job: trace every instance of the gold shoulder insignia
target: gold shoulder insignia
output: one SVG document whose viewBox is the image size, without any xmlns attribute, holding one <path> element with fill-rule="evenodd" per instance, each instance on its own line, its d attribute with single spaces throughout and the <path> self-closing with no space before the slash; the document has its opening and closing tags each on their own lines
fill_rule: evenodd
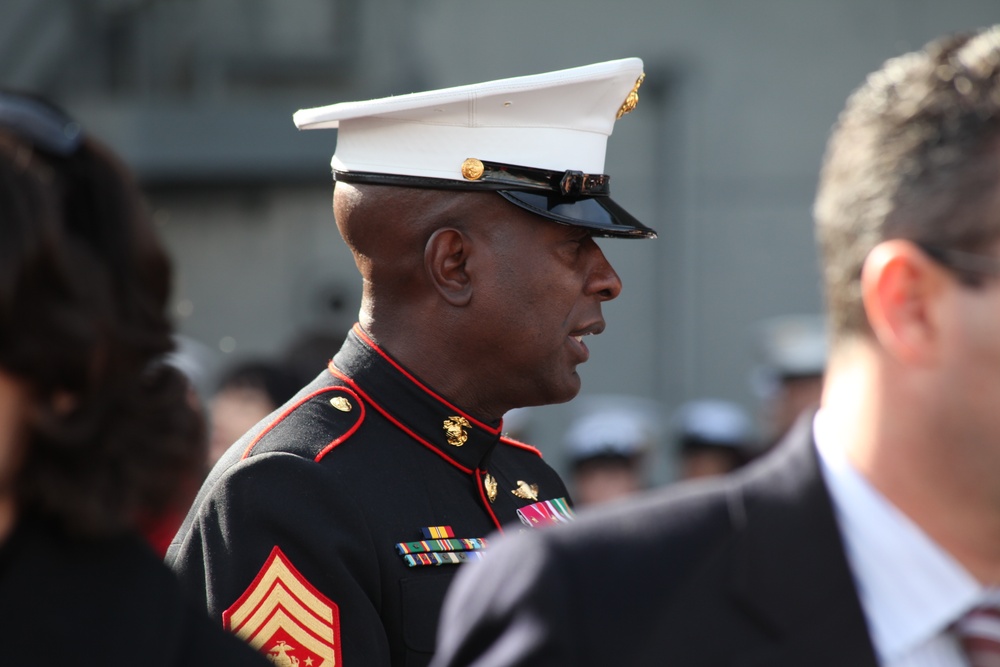
<svg viewBox="0 0 1000 667">
<path fill-rule="evenodd" d="M 330 399 L 330 403 L 333 407 L 342 412 L 350 412 L 353 408 L 350 402 L 347 398 L 340 396 Z"/>
<path fill-rule="evenodd" d="M 538 501 L 538 484 L 529 484 L 521 480 L 518 480 L 518 488 L 513 490 L 512 489 L 512 494 L 519 498 L 534 501 Z"/>
<path fill-rule="evenodd" d="M 314 667 L 337 667 L 341 664 L 339 608 L 310 584 L 291 563 L 279 547 L 275 546 L 257 576 L 243 595 L 223 615 L 224 627 L 266 655 L 273 664 L 285 667 L 305 666 Z"/>
<path fill-rule="evenodd" d="M 351 388 L 333 385 L 304 396 L 284 408 L 277 417 L 260 430 L 243 452 L 242 459 L 262 454 L 274 452 L 290 453 L 319 462 L 333 450 L 348 440 L 361 427 L 366 415 L 365 403 Z M 300 411 L 311 407 L 323 410 L 322 429 L 315 432 L 316 437 L 303 437 L 298 428 Z M 313 417 L 307 417 L 311 422 Z"/>
</svg>

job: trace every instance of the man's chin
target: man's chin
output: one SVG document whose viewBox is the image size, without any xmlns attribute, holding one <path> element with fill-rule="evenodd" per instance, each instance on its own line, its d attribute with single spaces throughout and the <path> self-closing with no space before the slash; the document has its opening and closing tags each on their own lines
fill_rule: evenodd
<svg viewBox="0 0 1000 667">
<path fill-rule="evenodd" d="M 564 383 L 558 387 L 535 387 L 536 391 L 526 392 L 519 397 L 521 403 L 516 407 L 537 407 L 547 405 L 559 404 L 568 402 L 577 396 L 581 389 L 581 383 L 579 378 L 574 372 L 573 378 L 576 382 L 571 381 Z"/>
<path fill-rule="evenodd" d="M 565 403 L 573 399 L 581 392 L 582 382 L 577 372 L 573 371 L 571 377 L 564 383 L 558 387 L 553 389 L 550 399 L 545 404 L 556 404 Z"/>
</svg>

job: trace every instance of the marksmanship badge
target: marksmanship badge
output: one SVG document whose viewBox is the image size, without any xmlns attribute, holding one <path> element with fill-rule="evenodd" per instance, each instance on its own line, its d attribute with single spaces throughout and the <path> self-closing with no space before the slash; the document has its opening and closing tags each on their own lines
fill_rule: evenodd
<svg viewBox="0 0 1000 667">
<path fill-rule="evenodd" d="M 519 498 L 527 500 L 538 501 L 538 492 L 539 488 L 537 484 L 530 484 L 522 480 L 518 480 L 518 488 L 513 490 L 512 489 L 512 494 Z"/>
</svg>

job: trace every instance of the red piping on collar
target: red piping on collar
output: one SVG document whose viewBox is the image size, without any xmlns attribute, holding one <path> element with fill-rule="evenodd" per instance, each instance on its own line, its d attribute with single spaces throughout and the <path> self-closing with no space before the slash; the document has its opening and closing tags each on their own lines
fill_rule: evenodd
<svg viewBox="0 0 1000 667">
<path fill-rule="evenodd" d="M 347 383 L 379 412 L 388 420 L 415 440 L 451 464 L 467 474 L 473 474 L 473 470 L 462 465 L 449 457 L 433 445 L 425 440 L 394 417 L 386 410 L 376 402 L 366 393 L 350 378 L 337 369 L 331 360 L 327 370 L 336 377 Z"/>
<path fill-rule="evenodd" d="M 423 391 L 444 404 L 479 427 L 494 435 L 500 434 L 500 427 L 493 428 L 483 423 L 459 409 L 427 387 L 419 381 L 391 358 L 364 332 L 359 323 L 356 323 L 353 328 L 354 332 L 370 346 L 384 359 Z"/>
<path fill-rule="evenodd" d="M 500 441 L 501 443 L 531 452 L 535 454 L 540 458 L 544 458 L 542 452 L 534 446 L 528 444 L 506 436 L 501 436 Z"/>
</svg>

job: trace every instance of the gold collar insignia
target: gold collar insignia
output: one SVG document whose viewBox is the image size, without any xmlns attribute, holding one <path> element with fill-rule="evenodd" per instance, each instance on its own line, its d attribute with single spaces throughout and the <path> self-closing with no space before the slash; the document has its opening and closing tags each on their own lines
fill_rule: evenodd
<svg viewBox="0 0 1000 667">
<path fill-rule="evenodd" d="M 457 447 L 464 445 L 468 438 L 468 433 L 463 429 L 471 427 L 470 423 L 466 418 L 459 416 L 450 416 L 444 420 L 443 425 L 448 444 Z"/>
</svg>

